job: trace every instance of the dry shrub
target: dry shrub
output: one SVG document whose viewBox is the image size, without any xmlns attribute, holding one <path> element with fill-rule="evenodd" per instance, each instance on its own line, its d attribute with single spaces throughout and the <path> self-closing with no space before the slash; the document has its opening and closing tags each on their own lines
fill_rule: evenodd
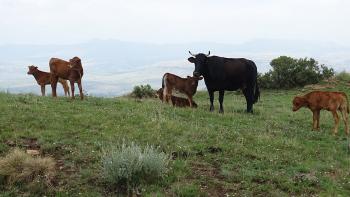
<svg viewBox="0 0 350 197">
<path fill-rule="evenodd" d="M 4 177 L 6 183 L 12 185 L 12 184 L 21 183 L 31 184 L 36 183 L 43 183 L 47 186 L 50 186 L 55 174 L 55 162 L 52 158 L 48 157 L 41 158 L 39 157 L 33 157 L 21 150 L 17 148 L 15 148 L 4 157 L 0 158 L 0 176 Z"/>
</svg>

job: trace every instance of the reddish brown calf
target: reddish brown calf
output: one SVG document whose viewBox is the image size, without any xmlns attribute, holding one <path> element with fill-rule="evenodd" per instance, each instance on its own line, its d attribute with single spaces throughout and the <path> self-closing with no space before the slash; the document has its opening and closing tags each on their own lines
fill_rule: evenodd
<svg viewBox="0 0 350 197">
<path fill-rule="evenodd" d="M 41 87 L 41 90 L 42 96 L 45 96 L 45 87 L 46 85 L 51 84 L 51 74 L 47 72 L 40 71 L 37 66 L 31 65 L 33 66 L 28 66 L 28 70 L 29 69 L 27 73 L 29 75 L 33 75 L 37 82 Z M 69 87 L 67 81 L 63 79 L 59 78 L 59 83 L 61 83 L 63 87 L 65 95 L 66 96 L 70 96 Z"/>
<path fill-rule="evenodd" d="M 314 91 L 302 96 L 298 96 L 293 99 L 293 111 L 296 111 L 302 107 L 306 107 L 310 109 L 313 113 L 313 130 L 319 130 L 319 126 L 320 110 L 324 109 L 332 112 L 335 121 L 335 125 L 333 131 L 333 135 L 337 134 L 338 130 L 339 122 L 339 117 L 336 110 L 340 110 L 345 126 L 345 131 L 348 136 L 349 134 L 348 120 L 349 112 L 349 104 L 347 96 L 344 92 L 332 92 L 318 91 Z"/>
<path fill-rule="evenodd" d="M 162 84 L 163 92 L 163 100 L 164 100 L 168 103 L 171 98 L 173 89 L 174 90 L 176 90 L 186 95 L 187 96 L 190 107 L 192 107 L 193 100 L 192 99 L 193 96 L 196 92 L 198 84 L 198 81 L 203 79 L 203 77 L 193 77 L 187 76 L 187 78 L 182 78 L 173 74 L 167 73 L 166 72 L 163 76 Z"/>
<path fill-rule="evenodd" d="M 173 96 L 172 94 L 171 99 L 171 101 L 173 105 L 173 106 L 180 107 L 188 107 L 190 106 L 188 101 L 189 100 L 184 98 Z M 157 97 L 161 100 L 163 101 L 163 88 L 160 88 L 157 92 Z M 193 108 L 197 108 L 197 104 L 192 100 L 192 106 Z"/>
<path fill-rule="evenodd" d="M 81 100 L 84 98 L 82 88 L 81 81 L 83 74 L 83 69 L 80 58 L 76 57 L 73 58 L 68 61 L 70 62 L 61 59 L 55 58 L 51 58 L 49 63 L 52 83 L 51 81 L 52 91 L 53 98 L 57 96 L 56 91 L 57 83 L 59 78 L 65 79 L 70 81 L 71 88 L 72 94 L 72 99 L 74 99 L 75 98 L 74 93 L 74 85 L 75 81 L 78 84 Z"/>
</svg>

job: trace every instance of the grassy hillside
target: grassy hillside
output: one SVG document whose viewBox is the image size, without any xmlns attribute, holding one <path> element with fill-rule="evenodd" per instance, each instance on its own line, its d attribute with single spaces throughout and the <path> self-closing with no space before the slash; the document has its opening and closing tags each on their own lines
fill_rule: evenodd
<svg viewBox="0 0 350 197">
<path fill-rule="evenodd" d="M 219 114 L 216 99 L 216 111 L 212 113 L 208 112 L 209 104 L 207 92 L 198 92 L 195 99 L 199 106 L 198 110 L 174 108 L 155 99 L 139 101 L 125 97 L 105 99 L 88 97 L 85 101 L 72 101 L 66 98 L 53 99 L 49 97 L 40 97 L 32 95 L 15 95 L 0 93 L 0 155 L 4 155 L 14 146 L 23 147 L 29 137 L 39 145 L 42 155 L 52 155 L 58 164 L 58 174 L 51 192 L 43 191 L 38 188 L 35 192 L 25 191 L 21 185 L 11 186 L 0 185 L 0 196 L 35 195 L 41 192 L 59 196 L 103 196 L 112 194 L 100 174 L 101 158 L 101 150 L 111 144 L 118 144 L 123 141 L 134 142 L 142 146 L 149 144 L 158 146 L 167 153 L 179 156 L 170 163 L 171 169 L 165 179 L 143 189 L 143 196 L 222 196 L 233 196 L 286 196 L 295 195 L 350 196 L 350 155 L 347 149 L 347 139 L 344 133 L 344 126 L 342 122 L 337 136 L 332 136 L 333 119 L 329 112 L 321 112 L 321 132 L 311 131 L 311 113 L 306 108 L 294 113 L 291 110 L 291 101 L 294 95 L 299 94 L 299 90 L 291 91 L 263 91 L 259 102 L 255 106 L 254 115 L 244 113 L 246 100 L 238 93 L 226 93 L 224 102 L 225 114 Z M 335 89 L 346 91 L 350 97 L 349 87 L 342 86 Z"/>
</svg>

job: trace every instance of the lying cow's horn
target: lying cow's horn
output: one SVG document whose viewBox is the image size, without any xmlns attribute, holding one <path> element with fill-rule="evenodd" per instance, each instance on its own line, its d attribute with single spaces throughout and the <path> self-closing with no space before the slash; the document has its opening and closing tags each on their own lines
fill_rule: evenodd
<svg viewBox="0 0 350 197">
<path fill-rule="evenodd" d="M 210 54 L 210 50 L 207 55 L 205 56 L 209 56 Z"/>
<path fill-rule="evenodd" d="M 189 53 L 189 54 L 193 56 L 194 57 L 197 55 L 192 54 L 190 50 Z"/>
</svg>

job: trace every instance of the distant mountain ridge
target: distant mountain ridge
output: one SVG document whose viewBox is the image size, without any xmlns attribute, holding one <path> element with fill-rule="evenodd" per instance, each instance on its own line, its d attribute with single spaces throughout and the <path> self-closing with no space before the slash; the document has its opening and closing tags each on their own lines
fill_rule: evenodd
<svg viewBox="0 0 350 197">
<path fill-rule="evenodd" d="M 172 72 L 179 75 L 191 75 L 193 70 L 193 65 L 186 61 L 189 56 L 188 51 L 190 50 L 194 53 L 202 52 L 205 53 L 210 50 L 213 55 L 232 57 L 243 57 L 251 59 L 256 62 L 259 72 L 266 72 L 270 68 L 269 63 L 272 59 L 282 55 L 286 55 L 294 57 L 313 57 L 320 62 L 333 67 L 339 71 L 346 69 L 350 71 L 347 65 L 350 65 L 350 48 L 332 43 L 318 43 L 309 41 L 287 40 L 275 40 L 261 39 L 239 44 L 201 43 L 175 44 L 162 44 L 140 43 L 129 42 L 114 40 L 93 40 L 89 42 L 79 44 L 63 45 L 0 45 L 0 90 L 8 90 L 11 92 L 30 92 L 39 93 L 38 88 L 31 76 L 26 75 L 27 66 L 32 64 L 37 65 L 40 69 L 48 71 L 48 62 L 51 57 L 58 57 L 64 59 L 68 59 L 74 56 L 79 56 L 83 61 L 85 72 L 83 83 L 87 92 L 98 96 L 111 96 L 123 94 L 130 91 L 134 85 L 145 83 L 149 83 L 155 87 L 160 86 L 160 80 L 164 72 Z M 204 88 L 204 84 L 200 83 L 200 88 Z"/>
</svg>

